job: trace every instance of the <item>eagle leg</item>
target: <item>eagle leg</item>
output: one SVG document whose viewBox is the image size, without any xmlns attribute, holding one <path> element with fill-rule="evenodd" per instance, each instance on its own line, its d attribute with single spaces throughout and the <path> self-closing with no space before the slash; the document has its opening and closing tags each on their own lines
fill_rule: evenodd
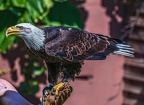
<svg viewBox="0 0 144 105">
<path fill-rule="evenodd" d="M 74 78 L 75 77 L 71 77 L 69 73 L 72 73 L 70 72 L 66 72 L 65 74 L 64 72 L 64 76 L 62 80 L 62 81 L 54 86 L 53 85 L 53 90 L 56 96 L 58 96 L 60 92 L 66 88 L 66 84 L 68 83 L 68 79 L 70 78 Z"/>
<path fill-rule="evenodd" d="M 65 72 L 64 75 L 64 76 L 61 82 L 55 85 L 53 88 L 55 92 L 55 95 L 58 95 L 60 91 L 64 89 L 65 88 L 65 84 L 69 83 L 68 82 L 68 76 Z"/>
<path fill-rule="evenodd" d="M 54 92 L 55 95 L 58 95 L 59 94 L 59 90 L 60 92 L 64 87 L 65 89 L 65 84 L 69 83 L 68 82 L 68 79 L 70 79 L 74 80 L 76 74 L 78 75 L 80 72 L 81 67 L 81 63 L 68 63 L 64 64 L 58 63 L 47 63 L 48 71 L 48 80 L 50 84 L 50 85 L 45 87 L 43 90 L 43 95 L 47 94 L 47 90 L 48 91 Z M 64 76 L 61 82 L 59 84 L 57 81 L 60 71 L 61 72 L 65 73 L 64 74 Z"/>
<path fill-rule="evenodd" d="M 46 62 L 48 70 L 48 80 L 50 84 L 50 85 L 45 87 L 43 90 L 43 95 L 45 95 L 47 90 L 53 91 L 53 87 L 57 84 L 58 76 L 60 71 L 60 67 L 61 63 L 50 63 Z"/>
</svg>

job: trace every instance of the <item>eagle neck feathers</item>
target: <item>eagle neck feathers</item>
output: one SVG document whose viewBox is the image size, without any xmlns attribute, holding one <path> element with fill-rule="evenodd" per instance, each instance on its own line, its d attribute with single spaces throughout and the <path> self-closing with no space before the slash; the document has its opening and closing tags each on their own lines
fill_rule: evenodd
<svg viewBox="0 0 144 105">
<path fill-rule="evenodd" d="M 29 49 L 33 49 L 37 51 L 40 51 L 43 47 L 44 49 L 45 38 L 45 34 L 43 30 L 38 28 L 36 28 L 35 31 L 32 32 L 32 35 L 27 36 L 23 38 L 26 44 Z"/>
</svg>

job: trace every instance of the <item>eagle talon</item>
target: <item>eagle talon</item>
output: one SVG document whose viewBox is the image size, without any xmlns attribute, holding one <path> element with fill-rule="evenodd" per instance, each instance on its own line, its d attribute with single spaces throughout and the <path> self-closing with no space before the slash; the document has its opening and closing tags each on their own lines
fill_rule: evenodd
<svg viewBox="0 0 144 105">
<path fill-rule="evenodd" d="M 64 89 L 66 82 L 61 82 L 59 83 L 53 87 L 54 91 L 55 91 L 55 95 L 57 95 L 58 96 L 60 91 Z"/>
<path fill-rule="evenodd" d="M 72 88 L 68 82 L 61 82 L 56 85 L 54 86 L 53 87 L 51 90 L 47 90 L 45 94 L 46 95 L 43 95 L 40 99 L 40 105 L 62 105 L 68 98 L 72 92 Z"/>
<path fill-rule="evenodd" d="M 50 84 L 50 85 L 45 87 L 43 90 L 43 95 L 48 95 L 49 93 L 49 91 L 53 91 L 54 84 Z"/>
</svg>

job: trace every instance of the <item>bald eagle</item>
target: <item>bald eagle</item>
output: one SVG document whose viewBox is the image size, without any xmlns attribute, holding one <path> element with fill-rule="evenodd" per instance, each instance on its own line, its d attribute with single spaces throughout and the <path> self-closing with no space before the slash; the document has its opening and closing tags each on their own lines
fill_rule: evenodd
<svg viewBox="0 0 144 105">
<path fill-rule="evenodd" d="M 48 70 L 48 80 L 50 84 L 50 86 L 48 86 L 49 89 L 55 85 L 58 84 L 57 82 L 59 74 L 60 73 L 62 72 L 64 76 L 63 77 L 62 81 L 63 83 L 67 82 L 68 79 L 74 79 L 75 75 L 80 73 L 81 65 L 82 65 L 84 60 L 102 60 L 106 59 L 107 55 L 112 54 L 118 54 L 130 57 L 134 57 L 133 52 L 133 48 L 128 45 L 123 41 L 98 34 L 93 33 L 77 28 L 58 26 L 49 27 L 39 28 L 29 23 L 21 23 L 14 26 L 9 27 L 6 31 L 6 36 L 16 35 L 23 39 L 29 51 L 38 58 L 42 59 L 46 62 Z"/>
</svg>

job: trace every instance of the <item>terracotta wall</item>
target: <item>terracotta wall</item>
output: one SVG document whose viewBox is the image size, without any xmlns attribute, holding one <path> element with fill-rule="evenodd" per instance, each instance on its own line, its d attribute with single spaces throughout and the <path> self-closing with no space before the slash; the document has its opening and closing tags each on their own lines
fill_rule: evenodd
<svg viewBox="0 0 144 105">
<path fill-rule="evenodd" d="M 74 91 L 71 96 L 68 100 L 64 105 L 122 105 L 123 98 L 122 94 L 123 84 L 122 77 L 123 79 L 123 68 L 124 58 L 121 56 L 113 55 L 109 55 L 106 60 L 102 61 L 85 61 L 85 65 L 84 65 L 82 70 L 81 75 L 93 75 L 93 78 L 88 79 L 90 80 L 85 80 L 75 79 L 77 80 L 73 83 L 71 83 L 73 87 Z M 104 0 L 87 0 L 85 4 L 83 6 L 88 13 L 88 17 L 85 24 L 86 27 L 85 28 L 86 30 L 92 32 L 107 35 L 109 35 L 114 32 L 110 32 L 113 22 L 112 24 L 111 19 L 107 14 L 107 8 L 106 8 L 101 4 L 105 2 Z M 116 27 L 115 26 L 115 30 L 120 30 L 120 26 L 121 27 L 119 24 L 115 23 Z M 107 0 L 106 4 L 108 1 L 110 5 L 111 4 L 113 0 Z M 117 35 L 119 34 L 118 32 Z"/>
</svg>

